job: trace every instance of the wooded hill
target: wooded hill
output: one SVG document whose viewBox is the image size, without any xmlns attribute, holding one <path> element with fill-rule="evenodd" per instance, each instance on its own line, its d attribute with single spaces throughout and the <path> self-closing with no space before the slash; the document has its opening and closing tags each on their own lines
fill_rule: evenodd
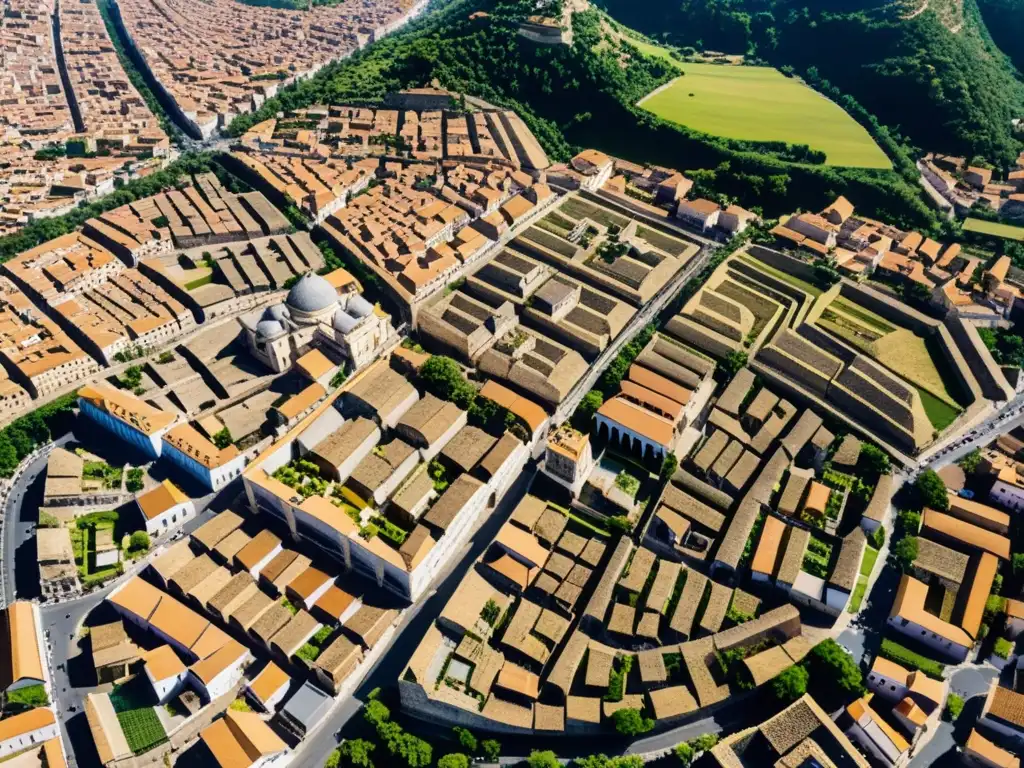
<svg viewBox="0 0 1024 768">
<path fill-rule="evenodd" d="M 1024 88 L 1012 63 L 991 38 L 989 28 L 1011 56 L 1024 57 L 1024 3 L 1020 0 L 982 0 L 985 19 L 974 0 L 929 0 L 925 8 L 922 0 L 818 0 L 812 4 L 801 0 L 597 0 L 616 19 L 656 39 L 679 46 L 752 55 L 779 67 L 792 66 L 798 74 L 824 78 L 853 98 L 891 129 L 903 131 L 922 150 L 979 156 L 1004 167 L 1016 160 L 1021 144 L 1012 134 L 1011 119 L 1024 116 Z"/>
</svg>

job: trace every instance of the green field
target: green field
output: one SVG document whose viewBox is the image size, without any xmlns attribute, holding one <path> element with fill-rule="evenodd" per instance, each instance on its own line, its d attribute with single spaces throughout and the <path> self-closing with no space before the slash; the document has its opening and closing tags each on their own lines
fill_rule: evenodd
<svg viewBox="0 0 1024 768">
<path fill-rule="evenodd" d="M 980 233 L 1013 240 L 1024 241 L 1024 227 L 989 221 L 973 218 L 968 218 L 964 221 L 963 228 L 966 231 Z"/>
<path fill-rule="evenodd" d="M 684 63 L 679 64 L 685 75 L 641 100 L 638 105 L 663 118 L 709 134 L 747 141 L 781 141 L 793 144 L 804 144 L 826 153 L 828 165 L 891 169 L 891 163 L 866 130 L 836 104 L 793 78 L 787 78 L 775 68 Z"/>
<path fill-rule="evenodd" d="M 146 708 L 117 712 L 117 717 L 123 731 L 129 747 L 135 755 L 141 754 L 167 741 L 168 739 L 158 716 L 151 706 Z"/>
</svg>

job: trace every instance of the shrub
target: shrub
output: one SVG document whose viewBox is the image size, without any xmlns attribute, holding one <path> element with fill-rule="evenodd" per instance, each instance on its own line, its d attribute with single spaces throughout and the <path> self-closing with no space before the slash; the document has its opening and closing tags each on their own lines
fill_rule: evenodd
<svg viewBox="0 0 1024 768">
<path fill-rule="evenodd" d="M 941 679 L 944 671 L 944 665 L 914 652 L 890 639 L 886 638 L 882 641 L 879 651 L 879 655 L 889 660 L 910 668 L 919 670 L 936 679 Z"/>
<path fill-rule="evenodd" d="M 629 534 L 632 530 L 632 525 L 627 517 L 623 515 L 617 515 L 608 518 L 606 522 L 608 529 L 613 533 Z"/>
<path fill-rule="evenodd" d="M 8 705 L 13 704 L 19 705 L 27 709 L 48 706 L 49 702 L 45 687 L 42 685 L 33 685 L 17 689 L 6 693 L 6 700 Z"/>
<path fill-rule="evenodd" d="M 801 665 L 796 665 L 785 670 L 772 680 L 772 693 L 780 703 L 786 705 L 796 700 L 806 693 L 809 676 L 807 669 Z"/>
<path fill-rule="evenodd" d="M 663 461 L 660 472 L 660 478 L 666 482 L 673 476 L 678 468 L 679 463 L 675 453 L 668 453 Z"/>
<path fill-rule="evenodd" d="M 681 765 L 687 768 L 691 765 L 694 755 L 694 750 L 688 743 L 685 742 L 675 745 L 674 752 Z"/>
<path fill-rule="evenodd" d="M 949 507 L 948 491 L 944 483 L 937 473 L 931 469 L 926 469 L 919 474 L 915 482 L 915 486 L 921 501 L 922 505 L 943 512 L 948 511 Z"/>
<path fill-rule="evenodd" d="M 347 739 L 336 752 L 341 756 L 345 757 L 347 762 L 352 765 L 361 768 L 373 768 L 373 764 L 371 758 L 371 753 L 375 750 L 376 746 L 373 742 L 363 739 Z"/>
<path fill-rule="evenodd" d="M 231 445 L 233 441 L 229 430 L 226 426 L 212 436 L 212 441 L 217 448 L 222 450 Z"/>
<path fill-rule="evenodd" d="M 921 515 L 917 512 L 906 510 L 898 512 L 896 525 L 897 533 L 901 536 L 916 536 L 920 530 L 921 524 Z"/>
<path fill-rule="evenodd" d="M 456 726 L 453 730 L 458 740 L 461 747 L 470 753 L 476 753 L 478 746 L 478 739 L 467 729 Z"/>
<path fill-rule="evenodd" d="M 1013 651 L 1013 645 L 1011 641 L 1005 638 L 1000 637 L 994 641 L 993 653 L 1003 659 L 1008 659 Z"/>
<path fill-rule="evenodd" d="M 644 717 L 640 710 L 627 708 L 623 708 L 615 711 L 613 718 L 614 725 L 617 732 L 624 736 L 631 737 L 646 733 L 653 729 L 655 723 L 652 719 Z"/>
<path fill-rule="evenodd" d="M 956 721 L 962 712 L 964 707 L 964 699 L 956 693 L 952 692 L 948 695 L 944 711 L 944 715 L 947 720 L 951 722 Z"/>
<path fill-rule="evenodd" d="M 548 750 L 544 751 L 534 750 L 530 754 L 526 761 L 529 768 L 561 768 L 561 765 L 553 751 Z"/>
<path fill-rule="evenodd" d="M 491 739 L 482 741 L 481 747 L 485 757 L 492 762 L 497 761 L 501 753 L 501 744 L 496 740 Z"/>
<path fill-rule="evenodd" d="M 908 573 L 912 568 L 914 562 L 917 558 L 918 554 L 918 539 L 915 537 L 907 537 L 898 542 L 893 550 L 893 554 L 897 564 L 901 568 L 904 573 Z"/>
<path fill-rule="evenodd" d="M 489 599 L 485 604 L 481 611 L 480 616 L 489 626 L 493 627 L 497 621 L 501 613 L 501 608 L 493 599 Z"/>
<path fill-rule="evenodd" d="M 144 471 L 140 468 L 132 468 L 127 471 L 126 476 L 126 490 L 132 493 L 136 493 L 142 490 L 144 486 L 143 477 Z"/>
<path fill-rule="evenodd" d="M 879 527 L 871 534 L 870 541 L 872 547 L 878 550 L 881 549 L 885 542 L 885 528 L 879 524 Z"/>
<path fill-rule="evenodd" d="M 889 456 L 882 450 L 873 444 L 869 443 L 862 443 L 860 452 L 858 458 L 858 463 L 862 464 L 866 470 L 872 473 L 880 475 L 888 473 L 891 467 Z"/>
<path fill-rule="evenodd" d="M 439 759 L 437 764 L 437 768 L 467 768 L 470 764 L 469 758 L 465 754 L 459 753 L 453 753 L 444 756 Z"/>
<path fill-rule="evenodd" d="M 130 537 L 129 549 L 137 551 L 144 550 L 148 550 L 151 545 L 150 537 L 146 531 L 139 530 L 132 533 Z"/>
</svg>

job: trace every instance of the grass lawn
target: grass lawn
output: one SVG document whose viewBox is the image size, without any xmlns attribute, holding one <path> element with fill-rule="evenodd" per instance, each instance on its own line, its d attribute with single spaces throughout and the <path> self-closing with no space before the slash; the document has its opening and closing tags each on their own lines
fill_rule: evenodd
<svg viewBox="0 0 1024 768">
<path fill-rule="evenodd" d="M 990 235 L 1013 240 L 1024 241 L 1024 227 L 972 218 L 968 218 L 964 221 L 963 229 L 967 231 Z"/>
<path fill-rule="evenodd" d="M 747 141 L 776 141 L 806 145 L 826 153 L 828 165 L 890 169 L 891 163 L 866 130 L 836 104 L 795 79 L 786 77 L 775 68 L 688 63 L 678 64 L 684 74 L 666 87 L 645 97 L 638 105 L 665 119 L 709 134 Z"/>
<path fill-rule="evenodd" d="M 958 416 L 960 411 L 922 388 L 917 387 L 923 407 L 930 421 L 935 429 L 940 432 L 953 423 Z"/>
<path fill-rule="evenodd" d="M 880 551 L 874 548 L 869 545 L 866 549 L 862 561 L 859 574 L 865 577 L 869 577 Z"/>
<path fill-rule="evenodd" d="M 152 707 L 148 707 L 116 713 L 129 747 L 135 755 L 141 754 L 167 741 L 167 736 L 157 714 Z"/>
<path fill-rule="evenodd" d="M 868 578 L 862 575 L 858 577 L 858 580 L 847 609 L 848 612 L 855 614 L 859 611 L 865 595 L 868 582 Z"/>
</svg>

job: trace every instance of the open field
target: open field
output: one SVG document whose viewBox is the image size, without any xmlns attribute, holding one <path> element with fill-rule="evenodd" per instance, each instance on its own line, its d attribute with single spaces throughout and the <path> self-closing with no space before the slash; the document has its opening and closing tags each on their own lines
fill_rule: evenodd
<svg viewBox="0 0 1024 768">
<path fill-rule="evenodd" d="M 958 391 L 956 383 L 948 381 L 942 372 L 949 366 L 934 353 L 925 339 L 906 329 L 900 329 L 892 333 L 886 335 L 873 345 L 872 356 L 897 374 L 916 386 L 927 390 L 952 408 L 956 408 L 957 400 L 954 394 Z"/>
<path fill-rule="evenodd" d="M 786 77 L 775 68 L 685 63 L 679 64 L 684 74 L 671 83 L 646 96 L 637 105 L 667 120 L 710 134 L 739 140 L 804 144 L 826 153 L 827 165 L 890 169 L 891 163 L 866 130 L 836 104 L 795 79 Z"/>
<path fill-rule="evenodd" d="M 674 67 L 681 70 L 684 64 L 672 56 L 671 52 L 666 48 L 656 45 L 650 43 L 629 35 L 625 38 L 627 42 L 637 48 L 646 55 L 663 60 Z"/>
<path fill-rule="evenodd" d="M 1013 240 L 1024 241 L 1024 227 L 972 218 L 968 218 L 964 221 L 963 228 L 966 231 L 980 233 Z"/>
</svg>

